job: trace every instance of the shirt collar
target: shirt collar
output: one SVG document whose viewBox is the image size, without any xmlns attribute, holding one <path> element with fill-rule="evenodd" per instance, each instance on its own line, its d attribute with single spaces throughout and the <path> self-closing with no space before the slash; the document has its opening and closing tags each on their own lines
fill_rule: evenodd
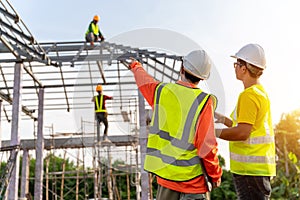
<svg viewBox="0 0 300 200">
<path fill-rule="evenodd" d="M 179 80 L 175 83 L 188 87 L 193 88 L 198 88 L 197 85 L 196 85 L 192 83 L 185 82 L 181 80 Z"/>
</svg>

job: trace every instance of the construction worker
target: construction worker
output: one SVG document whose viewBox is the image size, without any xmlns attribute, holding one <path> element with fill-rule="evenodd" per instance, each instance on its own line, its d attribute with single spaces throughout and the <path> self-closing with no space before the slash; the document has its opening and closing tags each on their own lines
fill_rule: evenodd
<svg viewBox="0 0 300 200">
<path fill-rule="evenodd" d="M 175 83 L 161 83 L 157 81 L 147 73 L 139 62 L 133 60 L 129 66 L 134 75 L 138 88 L 154 111 L 152 118 L 148 136 L 147 151 L 145 158 L 144 169 L 149 172 L 155 174 L 158 182 L 157 200 L 161 200 L 170 199 L 174 200 L 185 199 L 206 199 L 206 194 L 208 190 L 200 163 L 201 157 L 207 172 L 212 181 L 213 187 L 219 186 L 221 181 L 222 170 L 219 164 L 217 153 L 218 152 L 216 139 L 214 131 L 213 106 L 212 98 L 197 87 L 199 82 L 208 78 L 210 73 L 211 65 L 211 61 L 206 52 L 202 50 L 195 50 L 184 57 L 180 71 L 180 79 Z"/>
<path fill-rule="evenodd" d="M 90 23 L 87 31 L 85 35 L 85 38 L 88 43 L 89 41 L 91 45 L 94 45 L 94 42 L 96 42 L 100 39 L 101 42 L 105 40 L 104 36 L 102 34 L 98 25 L 100 18 L 98 15 L 95 15 Z"/>
<path fill-rule="evenodd" d="M 244 90 L 239 96 L 236 107 L 231 115 L 230 119 L 219 113 L 215 113 L 216 122 L 225 124 L 228 128 L 220 129 L 216 130 L 217 137 L 229 141 L 230 149 L 230 169 L 233 174 L 233 178 L 238 198 L 243 200 L 264 199 L 269 199 L 271 194 L 270 178 L 276 175 L 275 150 L 274 134 L 272 126 L 270 105 L 270 101 L 264 88 L 260 83 L 259 79 L 266 67 L 266 62 L 264 50 L 259 44 L 248 44 L 240 49 L 233 57 L 238 60 L 234 63 L 235 72 L 237 79 L 243 82 Z"/>
<path fill-rule="evenodd" d="M 103 138 L 104 140 L 108 140 L 107 135 L 108 128 L 107 111 L 105 105 L 106 100 L 110 100 L 114 98 L 103 94 L 103 90 L 102 85 L 98 84 L 96 87 L 96 91 L 98 94 L 96 97 L 95 95 L 93 99 L 92 97 L 92 102 L 96 103 L 95 104 L 95 111 L 97 123 L 97 127 L 98 128 L 101 122 L 103 123 L 105 127 L 104 130 L 104 134 Z M 98 140 L 99 141 L 100 139 L 100 134 L 98 130 L 97 128 L 97 134 Z"/>
</svg>

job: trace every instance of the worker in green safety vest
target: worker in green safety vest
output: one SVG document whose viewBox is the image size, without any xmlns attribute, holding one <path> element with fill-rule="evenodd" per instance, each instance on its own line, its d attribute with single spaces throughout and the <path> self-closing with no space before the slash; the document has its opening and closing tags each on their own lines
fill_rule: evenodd
<svg viewBox="0 0 300 200">
<path fill-rule="evenodd" d="M 133 73 L 138 87 L 140 91 L 153 109 L 153 114 L 149 129 L 148 140 L 144 166 L 145 170 L 156 175 L 158 186 L 156 199 L 159 200 L 206 199 L 207 192 L 211 190 L 210 186 L 219 187 L 221 180 L 222 170 L 219 164 L 217 143 L 214 131 L 214 120 L 213 116 L 214 108 L 214 100 L 210 94 L 206 93 L 196 86 L 202 81 L 209 78 L 212 62 L 207 54 L 204 50 L 196 50 L 183 57 L 181 68 L 179 74 L 180 79 L 175 83 L 162 83 L 157 81 L 145 71 L 140 62 L 133 60 L 129 67 Z"/>
<path fill-rule="evenodd" d="M 89 41 L 91 45 L 94 45 L 94 42 L 96 42 L 100 39 L 101 42 L 105 40 L 105 39 L 99 28 L 98 23 L 100 19 L 101 18 L 97 15 L 95 15 L 90 23 L 87 32 L 86 30 L 85 38 L 88 43 Z"/>
<path fill-rule="evenodd" d="M 108 124 L 107 115 L 108 115 L 105 104 L 106 100 L 110 100 L 114 98 L 103 94 L 103 90 L 102 85 L 98 84 L 96 87 L 96 91 L 98 94 L 98 95 L 93 97 L 92 99 L 92 103 L 93 101 L 95 105 L 95 111 L 96 119 L 98 124 L 97 126 L 101 124 L 99 123 L 103 123 L 105 127 L 104 130 L 104 140 L 107 140 Z"/>
</svg>

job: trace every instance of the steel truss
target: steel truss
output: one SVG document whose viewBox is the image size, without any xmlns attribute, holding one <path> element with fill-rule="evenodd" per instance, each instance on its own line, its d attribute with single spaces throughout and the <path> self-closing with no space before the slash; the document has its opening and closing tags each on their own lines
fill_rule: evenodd
<svg viewBox="0 0 300 200">
<path fill-rule="evenodd" d="M 160 81 L 173 82 L 178 80 L 178 74 L 181 64 L 181 57 L 176 55 L 170 55 L 155 51 L 149 51 L 145 49 L 139 49 L 107 42 L 103 42 L 91 47 L 87 42 L 80 41 L 78 42 L 65 42 L 41 43 L 39 46 L 45 51 L 48 58 L 58 64 L 48 66 L 41 62 L 24 60 L 23 91 L 22 96 L 23 112 L 31 118 L 35 118 L 34 111 L 37 110 L 38 100 L 37 92 L 39 87 L 45 87 L 45 99 L 44 110 L 61 110 L 82 109 L 91 108 L 90 98 L 94 93 L 94 88 L 98 83 L 102 84 L 106 93 L 114 95 L 114 97 L 118 102 L 113 102 L 115 107 L 117 103 L 119 107 L 123 107 L 127 105 L 129 100 L 137 97 L 137 90 L 132 74 L 127 71 L 129 57 L 133 57 L 140 60 L 147 71 L 156 79 Z M 13 66 L 19 59 L 13 58 L 0 57 L 0 91 L 0 95 L 7 103 L 3 105 L 7 113 L 4 117 L 11 120 L 11 109 L 9 105 L 11 101 L 11 96 L 13 88 Z M 0 55 L 9 53 L 8 48 L 0 48 Z M 114 106 L 108 102 L 108 107 Z"/>
<path fill-rule="evenodd" d="M 122 146 L 135 145 L 139 142 L 140 146 L 145 147 L 146 124 L 144 100 L 138 92 L 132 73 L 128 71 L 129 58 L 134 57 L 142 63 L 147 72 L 159 81 L 168 82 L 175 82 L 179 77 L 179 72 L 182 62 L 180 55 L 171 55 L 158 51 L 153 51 L 107 42 L 98 43 L 93 46 L 83 41 L 38 43 L 8 0 L 1 0 L 0 5 L 0 96 L 3 101 L 0 106 L 0 115 L 3 109 L 4 115 L 1 115 L 0 120 L 5 119 L 13 122 L 11 140 L 2 142 L 4 147 L 0 150 L 5 151 L 5 148 L 15 145 L 21 145 L 24 155 L 28 155 L 28 149 L 36 149 L 35 198 L 39 199 L 42 195 L 43 173 L 43 150 L 53 148 L 49 140 L 45 140 L 43 134 L 43 110 L 68 110 L 92 109 L 91 97 L 94 96 L 94 89 L 97 84 L 102 84 L 105 92 L 114 97 L 113 101 L 107 103 L 107 108 L 112 110 L 111 115 L 122 115 L 125 122 L 130 121 L 125 110 L 133 105 L 137 111 L 137 101 L 139 106 L 140 125 L 141 129 L 139 133 L 144 136 L 137 138 L 137 129 L 134 138 L 132 135 L 111 137 L 113 144 Z M 29 141 L 19 141 L 19 106 L 22 111 L 24 119 L 33 119 L 38 122 L 37 133 L 37 139 Z M 79 148 L 96 145 L 94 138 L 84 137 L 83 138 L 59 139 L 55 140 L 56 144 L 62 144 L 54 148 Z M 13 199 L 18 195 L 18 165 L 14 165 L 9 175 L 4 177 L 5 180 L 10 178 L 8 198 Z M 144 171 L 141 175 L 142 197 L 147 198 L 148 176 Z M 21 184 L 26 185 L 26 162 L 24 160 Z M 20 156 L 16 155 L 16 160 L 12 159 L 7 163 L 18 164 Z M 138 167 L 138 150 L 136 149 L 136 159 Z M 108 158 L 110 158 L 110 147 L 108 147 Z M 136 184 L 138 190 L 139 180 L 137 177 Z M 20 196 L 25 196 L 23 188 Z M 7 186 L 2 184 L 4 191 Z M 141 154 L 146 150 L 141 148 Z M 14 152 L 10 150 L 12 157 Z M 111 109 L 116 107 L 121 109 Z"/>
</svg>

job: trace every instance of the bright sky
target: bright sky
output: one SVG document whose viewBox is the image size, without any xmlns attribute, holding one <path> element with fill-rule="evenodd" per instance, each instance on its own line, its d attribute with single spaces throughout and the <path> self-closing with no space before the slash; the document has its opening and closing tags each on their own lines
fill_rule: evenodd
<svg viewBox="0 0 300 200">
<path fill-rule="evenodd" d="M 278 0 L 245 0 L 241 1 L 235 0 L 191 0 L 187 1 L 171 0 L 160 1 L 156 0 L 149 1 L 143 0 L 92 0 L 88 1 L 70 0 L 51 0 L 46 1 L 34 0 L 12 0 L 11 2 L 29 29 L 39 42 L 52 41 L 78 41 L 84 39 L 84 34 L 92 17 L 96 14 L 100 15 L 100 28 L 107 39 L 114 37 L 124 32 L 146 28 L 157 28 L 171 30 L 184 35 L 196 42 L 207 51 L 214 62 L 222 80 L 225 91 L 225 99 L 226 103 L 225 114 L 229 115 L 234 108 L 238 95 L 243 89 L 242 83 L 236 80 L 233 67 L 234 60 L 229 56 L 235 53 L 244 45 L 250 43 L 258 43 L 265 49 L 267 63 L 267 68 L 262 76 L 261 81 L 268 93 L 271 100 L 273 117 L 273 122 L 277 123 L 282 113 L 300 108 L 300 96 L 299 92 L 300 78 L 299 79 L 300 69 L 297 62 L 300 50 L 300 0 L 288 0 L 284 1 Z"/>
<path fill-rule="evenodd" d="M 261 79 L 271 99 L 274 124 L 279 120 L 281 113 L 290 111 L 300 107 L 300 96 L 298 87 L 300 83 L 299 75 L 300 70 L 295 61 L 300 51 L 300 30 L 299 26 L 300 18 L 300 2 L 296 0 L 279 1 L 269 0 L 247 0 L 243 1 L 231 0 L 224 1 L 218 0 L 204 1 L 206 0 L 180 1 L 168 0 L 160 1 L 156 0 L 150 1 L 133 0 L 127 1 L 105 1 L 93 0 L 89 1 L 59 0 L 44 1 L 32 0 L 21 1 L 13 0 L 11 2 L 25 23 L 39 42 L 52 41 L 74 41 L 83 40 L 84 34 L 94 14 L 99 14 L 101 19 L 99 25 L 104 35 L 108 39 L 125 32 L 145 28 L 160 28 L 175 31 L 188 37 L 196 42 L 207 51 L 213 60 L 222 78 L 226 94 L 226 99 L 229 105 L 226 109 L 226 114 L 230 113 L 235 104 L 237 95 L 242 89 L 242 83 L 234 79 L 233 60 L 229 56 L 235 53 L 244 45 L 248 43 L 258 43 L 265 49 L 267 60 L 267 69 Z"/>
</svg>

